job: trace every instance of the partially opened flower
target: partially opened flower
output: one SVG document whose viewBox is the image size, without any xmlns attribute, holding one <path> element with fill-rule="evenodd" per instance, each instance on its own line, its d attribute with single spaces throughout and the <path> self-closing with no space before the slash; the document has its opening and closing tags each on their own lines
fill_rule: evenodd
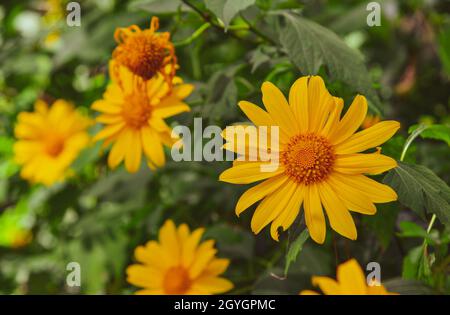
<svg viewBox="0 0 450 315">
<path fill-rule="evenodd" d="M 127 282 L 144 289 L 136 292 L 136 294 L 164 294 L 173 295 L 196 294 L 217 294 L 224 293 L 233 288 L 233 284 L 222 276 L 229 264 L 229 259 L 216 258 L 217 251 L 214 247 L 214 240 L 200 241 L 205 229 L 200 228 L 191 232 L 186 224 L 182 224 L 177 228 L 172 221 L 168 219 L 159 231 L 159 241 L 150 241 L 144 246 L 136 247 L 135 256 L 139 264 L 130 265 L 127 269 Z"/>
<path fill-rule="evenodd" d="M 33 183 L 41 183 L 47 185 L 51 185 L 56 182 L 61 181 L 69 174 L 69 168 L 73 161 L 77 158 L 80 151 L 88 145 L 90 138 L 87 132 L 87 128 L 91 125 L 91 121 L 74 109 L 72 105 L 63 100 L 56 100 L 50 108 L 44 101 L 36 101 L 34 112 L 21 112 L 18 116 L 18 122 L 15 128 L 15 137 L 18 139 L 14 145 L 14 158 L 17 163 L 22 166 L 21 172 L 21 176 Z"/>
<path fill-rule="evenodd" d="M 357 231 L 350 211 L 371 215 L 377 211 L 374 203 L 390 202 L 397 199 L 397 195 L 391 188 L 365 176 L 365 174 L 378 174 L 397 166 L 396 161 L 388 156 L 376 153 L 360 153 L 386 142 L 399 128 L 399 123 L 395 121 L 384 121 L 362 131 L 356 132 L 367 114 L 367 101 L 362 95 L 356 96 L 345 115 L 341 118 L 343 100 L 330 95 L 320 77 L 300 77 L 290 89 L 289 104 L 279 89 L 269 82 L 262 84 L 263 102 L 267 111 L 247 101 L 240 101 L 239 106 L 252 122 L 257 126 L 279 126 L 279 165 L 277 169 L 270 171 L 261 167 L 270 162 L 258 161 L 239 161 L 220 175 L 220 180 L 235 184 L 247 184 L 263 180 L 263 182 L 247 190 L 238 201 L 236 207 L 236 214 L 240 215 L 244 210 L 261 200 L 252 218 L 251 227 L 254 233 L 258 233 L 271 222 L 271 236 L 278 241 L 278 229 L 287 230 L 299 214 L 302 203 L 308 229 L 313 240 L 323 244 L 326 235 L 325 210 L 331 227 L 340 234 L 352 240 L 357 239 Z M 277 148 L 269 145 L 273 154 Z"/>
<path fill-rule="evenodd" d="M 142 30 L 136 25 L 125 28 L 118 28 L 115 32 L 114 36 L 118 44 L 113 52 L 113 56 L 117 66 L 124 66 L 139 78 L 145 81 L 151 79 L 158 73 L 163 76 L 167 84 L 171 87 L 172 80 L 175 75 L 177 60 L 173 43 L 170 40 L 170 32 L 156 32 L 159 27 L 159 18 L 153 17 L 150 24 L 150 28 Z"/>
<path fill-rule="evenodd" d="M 116 67 L 115 61 L 111 61 L 109 69 L 118 69 L 110 71 L 112 80 L 101 100 L 94 102 L 91 108 L 101 113 L 95 120 L 107 126 L 95 136 L 94 141 L 105 139 L 105 145 L 113 143 L 108 159 L 108 163 L 111 168 L 116 168 L 124 159 L 126 168 L 130 172 L 136 172 L 140 166 L 143 153 L 148 159 L 148 166 L 152 169 L 163 166 L 165 162 L 165 157 L 163 149 L 163 145 L 171 146 L 176 140 L 171 138 L 171 128 L 165 123 L 164 119 L 182 112 L 190 111 L 190 107 L 182 101 L 193 91 L 193 86 L 189 84 L 183 84 L 181 79 L 177 77 L 172 78 L 173 89 L 169 91 L 169 86 L 160 73 L 140 86 L 133 85 L 136 76 L 125 67 Z"/>
<path fill-rule="evenodd" d="M 382 295 L 395 294 L 397 293 L 388 292 L 384 286 L 380 283 L 378 283 L 373 279 L 370 280 L 370 284 L 367 283 L 366 278 L 363 271 L 358 263 L 354 258 L 346 262 L 339 265 L 337 269 L 337 280 L 328 277 L 316 276 L 312 277 L 312 283 L 314 286 L 318 286 L 325 295 Z M 302 295 L 316 295 L 320 293 L 309 290 L 304 290 L 299 293 Z"/>
</svg>

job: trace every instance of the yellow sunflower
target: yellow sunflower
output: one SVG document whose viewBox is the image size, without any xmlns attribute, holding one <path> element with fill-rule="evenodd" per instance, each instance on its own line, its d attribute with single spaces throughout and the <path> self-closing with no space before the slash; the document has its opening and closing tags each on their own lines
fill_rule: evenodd
<svg viewBox="0 0 450 315">
<path fill-rule="evenodd" d="M 376 153 L 359 153 L 384 143 L 399 129 L 399 123 L 395 121 L 384 121 L 362 131 L 356 132 L 366 116 L 367 104 L 365 97 L 358 94 L 342 119 L 343 100 L 330 95 L 320 76 L 300 77 L 291 87 L 288 102 L 279 89 L 269 82 L 265 82 L 262 86 L 263 101 L 266 111 L 248 101 L 240 101 L 239 106 L 252 122 L 257 126 L 279 126 L 279 167 L 273 171 L 261 171 L 261 166 L 268 162 L 258 161 L 239 161 L 220 175 L 220 180 L 235 184 L 248 184 L 262 180 L 266 180 L 249 189 L 240 197 L 235 209 L 238 216 L 247 208 L 261 200 L 252 218 L 251 226 L 254 233 L 258 233 L 271 222 L 271 236 L 278 241 L 278 228 L 285 230 L 290 226 L 298 215 L 302 204 L 305 214 L 306 224 L 313 240 L 321 244 L 325 241 L 326 228 L 324 208 L 331 226 L 338 233 L 352 240 L 357 238 L 356 226 L 348 210 L 371 215 L 377 212 L 374 203 L 382 203 L 397 200 L 397 195 L 391 188 L 365 176 L 364 174 L 378 174 L 397 166 L 396 161 L 388 156 Z M 234 139 L 226 139 L 230 143 Z M 269 145 L 269 149 L 276 150 Z"/>
<path fill-rule="evenodd" d="M 132 173 L 137 171 L 140 166 L 143 152 L 148 160 L 148 166 L 152 169 L 163 166 L 165 162 L 165 157 L 163 149 L 163 145 L 171 146 L 176 140 L 171 138 L 171 128 L 165 123 L 164 119 L 182 112 L 190 111 L 189 106 L 181 100 L 190 95 L 193 89 L 193 85 L 183 83 L 179 77 L 173 77 L 173 89 L 169 91 L 169 86 L 161 75 L 157 75 L 140 86 L 133 85 L 133 80 L 137 77 L 124 67 L 119 67 L 117 71 L 110 71 L 112 80 L 102 98 L 92 104 L 92 108 L 102 114 L 96 117 L 96 122 L 107 125 L 94 137 L 94 141 L 105 139 L 105 145 L 113 143 L 108 159 L 109 166 L 114 170 L 124 159 L 126 169 Z M 110 61 L 110 69 L 115 69 L 115 61 Z"/>
<path fill-rule="evenodd" d="M 133 264 L 126 269 L 128 283 L 145 289 L 136 292 L 136 294 L 166 294 L 171 295 L 194 294 L 217 294 L 224 293 L 233 288 L 233 283 L 219 276 L 228 268 L 229 259 L 216 258 L 217 251 L 214 247 L 214 240 L 200 242 L 204 229 L 200 228 L 191 232 L 186 224 L 181 224 L 177 229 L 172 220 L 167 220 L 159 231 L 159 241 L 150 241 L 144 246 L 137 247 L 135 251 L 136 260 L 141 264 Z"/>
<path fill-rule="evenodd" d="M 358 263 L 354 258 L 346 262 L 339 265 L 337 269 L 337 280 L 332 279 L 327 277 L 317 276 L 312 277 L 312 283 L 314 286 L 318 286 L 325 295 L 382 295 L 395 294 L 397 293 L 388 292 L 384 286 L 380 283 L 373 281 L 368 285 L 363 271 Z M 299 293 L 302 295 L 317 295 L 317 292 L 309 290 L 304 290 Z"/>
<path fill-rule="evenodd" d="M 158 73 L 163 76 L 170 88 L 172 84 L 172 80 L 175 75 L 177 60 L 173 43 L 170 40 L 170 32 L 156 32 L 159 27 L 159 18 L 153 17 L 150 24 L 150 28 L 142 30 L 135 24 L 126 28 L 117 28 L 114 35 L 118 45 L 113 52 L 113 56 L 117 66 L 126 66 L 131 72 L 144 81 L 151 79 Z"/>
<path fill-rule="evenodd" d="M 14 158 L 17 163 L 22 166 L 21 172 L 21 176 L 33 183 L 41 183 L 49 186 L 58 181 L 62 181 L 68 174 L 68 169 L 72 163 L 77 157 L 81 150 L 87 146 L 90 140 L 87 129 L 91 124 L 91 120 L 77 112 L 72 105 L 63 100 L 56 100 L 50 108 L 45 102 L 40 100 L 35 103 L 35 111 L 31 113 L 29 112 L 21 112 L 18 116 L 18 122 L 15 128 L 15 137 L 18 139 L 14 145 Z"/>
</svg>

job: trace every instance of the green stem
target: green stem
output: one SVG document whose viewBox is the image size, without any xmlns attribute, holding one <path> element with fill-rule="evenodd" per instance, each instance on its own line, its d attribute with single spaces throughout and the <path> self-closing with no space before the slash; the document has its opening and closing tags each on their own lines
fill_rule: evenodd
<svg viewBox="0 0 450 315">
<path fill-rule="evenodd" d="M 403 161 L 405 157 L 407 151 L 412 143 L 420 134 L 422 132 L 429 127 L 425 125 L 420 125 L 417 129 L 413 131 L 406 141 L 401 154 L 400 161 Z"/>
<path fill-rule="evenodd" d="M 201 35 L 204 31 L 208 29 L 211 25 L 209 22 L 207 22 L 202 25 L 189 37 L 181 41 L 174 43 L 174 46 L 177 47 L 188 45 L 191 43 Z"/>
</svg>

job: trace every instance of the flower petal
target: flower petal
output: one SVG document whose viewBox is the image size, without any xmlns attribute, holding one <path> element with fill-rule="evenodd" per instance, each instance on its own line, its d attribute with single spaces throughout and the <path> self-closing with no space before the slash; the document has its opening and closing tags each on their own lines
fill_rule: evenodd
<svg viewBox="0 0 450 315">
<path fill-rule="evenodd" d="M 270 115 L 273 119 L 276 125 L 278 125 L 280 129 L 280 132 L 286 133 L 288 136 L 292 136 L 299 132 L 299 129 L 293 113 L 281 91 L 273 84 L 269 82 L 264 82 L 262 85 L 263 102 L 265 107 Z"/>
<path fill-rule="evenodd" d="M 332 133 L 331 133 L 329 138 L 331 141 L 331 143 L 335 145 L 347 139 L 356 132 L 361 125 L 365 118 L 367 113 L 367 101 L 365 97 L 361 95 L 357 95 L 354 99 L 352 103 L 344 116 Z"/>
<path fill-rule="evenodd" d="M 360 154 L 338 155 L 334 166 L 334 170 L 341 173 L 346 174 L 379 174 L 391 169 L 397 166 L 396 160 L 384 155 L 376 153 L 370 154 Z"/>
<path fill-rule="evenodd" d="M 311 238 L 316 242 L 320 244 L 324 243 L 326 232 L 326 226 L 325 219 L 321 203 L 319 194 L 317 189 L 317 185 L 311 185 L 306 187 L 304 203 L 305 219 Z"/>
<path fill-rule="evenodd" d="M 383 143 L 392 137 L 400 127 L 399 122 L 395 121 L 383 121 L 371 127 L 356 133 L 335 147 L 336 154 L 348 154 L 360 152 L 365 150 L 371 148 L 375 147 Z"/>
<path fill-rule="evenodd" d="M 354 241 L 357 237 L 357 233 L 356 229 L 355 224 L 351 215 L 341 200 L 332 189 L 328 183 L 324 182 L 319 184 L 319 190 L 320 198 L 323 204 L 325 209 L 331 226 L 335 231 L 344 236 Z"/>
<path fill-rule="evenodd" d="M 269 178 L 280 174 L 284 172 L 284 168 L 280 165 L 279 165 L 277 170 L 273 172 L 263 172 L 262 169 L 264 169 L 264 165 L 268 165 L 271 163 L 263 162 L 249 162 L 247 163 L 241 163 L 226 170 L 220 175 L 219 180 L 222 181 L 234 184 L 247 184 Z"/>
<path fill-rule="evenodd" d="M 235 211 L 237 216 L 238 216 L 246 209 L 258 201 L 265 197 L 271 193 L 276 190 L 288 180 L 288 177 L 283 175 L 278 175 L 267 180 L 249 189 L 245 192 L 242 195 L 239 199 L 236 205 Z"/>
</svg>

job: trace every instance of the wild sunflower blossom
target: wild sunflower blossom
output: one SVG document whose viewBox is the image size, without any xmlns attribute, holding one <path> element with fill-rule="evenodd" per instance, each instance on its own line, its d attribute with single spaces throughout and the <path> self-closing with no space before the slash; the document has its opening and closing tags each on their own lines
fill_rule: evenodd
<svg viewBox="0 0 450 315">
<path fill-rule="evenodd" d="M 303 203 L 306 224 L 313 240 L 320 244 L 324 242 L 326 233 L 325 210 L 331 227 L 340 234 L 352 240 L 358 238 L 354 221 L 348 210 L 372 216 L 376 211 L 375 203 L 389 202 L 397 199 L 397 195 L 391 188 L 365 176 L 364 174 L 378 174 L 397 166 L 396 161 L 388 156 L 376 153 L 359 153 L 384 143 L 401 127 L 397 121 L 384 121 L 362 131 L 357 132 L 367 113 L 367 101 L 362 95 L 356 96 L 345 115 L 341 118 L 343 100 L 330 95 L 320 77 L 300 77 L 291 87 L 288 102 L 279 89 L 269 82 L 265 82 L 262 86 L 263 101 L 266 111 L 248 101 L 240 101 L 239 106 L 252 122 L 257 126 L 279 126 L 279 167 L 271 172 L 261 170 L 261 166 L 268 162 L 258 161 L 239 161 L 220 175 L 220 180 L 235 184 L 248 184 L 262 180 L 266 180 L 249 189 L 240 197 L 235 210 L 238 216 L 246 209 L 261 200 L 252 218 L 251 227 L 254 233 L 258 233 L 271 222 L 271 237 L 278 241 L 278 230 L 281 226 L 285 230 L 290 227 L 300 212 L 300 208 Z"/>
<path fill-rule="evenodd" d="M 56 100 L 50 108 L 45 102 L 40 100 L 35 103 L 35 112 L 21 112 L 18 116 L 18 122 L 15 128 L 15 137 L 18 139 L 14 145 L 14 158 L 17 163 L 22 166 L 21 172 L 21 176 L 33 183 L 41 183 L 49 186 L 58 181 L 62 181 L 67 176 L 69 167 L 76 158 L 81 150 L 87 146 L 90 140 L 87 129 L 91 124 L 90 120 L 75 110 L 72 105 L 63 100 Z"/>
<path fill-rule="evenodd" d="M 118 45 L 113 52 L 113 58 L 116 62 L 116 66 L 124 66 L 139 78 L 146 81 L 152 78 L 157 74 L 161 74 L 171 88 L 173 78 L 175 74 L 177 62 L 174 45 L 170 40 L 170 32 L 156 32 L 159 27 L 159 18 L 153 17 L 150 24 L 150 28 L 142 30 L 136 25 L 125 28 L 117 28 L 114 35 Z"/>
<path fill-rule="evenodd" d="M 165 123 L 164 119 L 183 112 L 190 111 L 189 106 L 182 101 L 192 92 L 193 86 L 189 84 L 183 84 L 181 78 L 177 77 L 172 78 L 173 89 L 171 90 L 161 74 L 157 75 L 140 86 L 133 85 L 135 75 L 126 68 L 121 66 L 117 68 L 114 59 L 110 64 L 110 73 L 112 80 L 101 100 L 92 103 L 92 108 L 102 114 L 95 118 L 97 122 L 106 125 L 94 138 L 95 141 L 105 139 L 105 145 L 113 144 L 108 157 L 108 165 L 114 170 L 124 159 L 126 169 L 130 172 L 135 172 L 140 168 L 142 154 L 146 155 L 149 168 L 162 167 L 165 163 L 165 157 L 163 149 L 163 145 L 171 146 L 175 141 L 171 136 L 171 128 Z"/>
<path fill-rule="evenodd" d="M 177 228 L 172 220 L 167 220 L 159 232 L 159 241 L 150 241 L 144 246 L 136 247 L 135 256 L 139 264 L 130 265 L 126 270 L 128 283 L 145 289 L 136 292 L 136 294 L 164 294 L 173 295 L 196 294 L 217 294 L 224 293 L 233 288 L 233 283 L 219 276 L 228 268 L 229 259 L 216 258 L 217 251 L 214 247 L 214 240 L 200 241 L 205 229 L 200 228 L 191 232 L 186 224 L 182 224 Z"/>
<path fill-rule="evenodd" d="M 332 279 L 327 277 L 317 276 L 312 277 L 312 283 L 314 286 L 318 286 L 325 295 L 382 295 L 395 294 L 397 293 L 388 292 L 384 286 L 380 283 L 376 283 L 376 281 L 372 281 L 372 285 L 368 285 L 363 271 L 358 263 L 354 258 L 346 262 L 339 265 L 337 269 L 337 280 Z M 316 295 L 320 293 L 310 290 L 304 290 L 299 294 L 304 295 Z"/>
</svg>

